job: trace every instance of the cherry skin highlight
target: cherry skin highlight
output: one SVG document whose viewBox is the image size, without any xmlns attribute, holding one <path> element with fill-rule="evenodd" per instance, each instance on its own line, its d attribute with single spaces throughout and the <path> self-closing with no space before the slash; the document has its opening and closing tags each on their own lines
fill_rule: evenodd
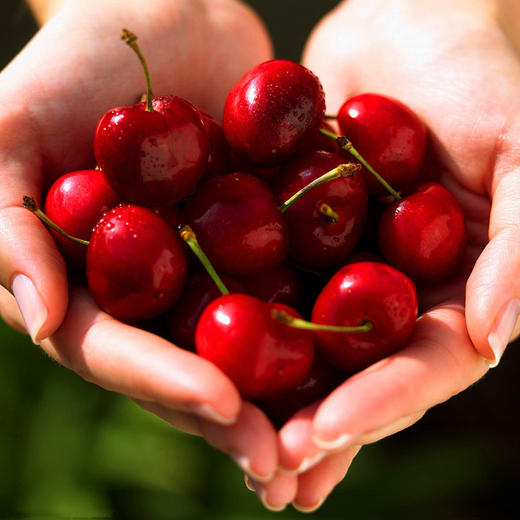
<svg viewBox="0 0 520 520">
<path fill-rule="evenodd" d="M 239 294 L 230 294 L 214 300 L 202 314 L 196 332 L 196 346 L 198 354 L 211 361 L 225 373 L 233 381 L 244 398 L 261 399 L 295 387 L 303 382 L 312 365 L 314 353 L 312 332 L 291 328 L 272 317 L 272 309 L 282 309 L 295 316 L 299 316 L 297 312 L 282 304 L 269 304 L 249 295 Z"/>
<path fill-rule="evenodd" d="M 463 212 L 456 198 L 444 187 L 437 183 L 425 183 L 420 186 L 416 192 L 393 203 L 385 209 L 379 224 L 378 237 L 381 251 L 386 261 L 405 273 L 417 283 L 423 285 L 437 284 L 447 280 L 455 273 L 461 264 L 466 247 L 467 235 Z"/>
<path fill-rule="evenodd" d="M 344 103 L 338 112 L 337 121 L 342 134 L 349 139 L 357 150 L 372 167 L 397 191 L 401 190 L 412 185 L 417 181 L 426 150 L 427 138 L 426 127 L 412 110 L 398 100 L 377 94 L 367 93 L 352 97 Z M 368 171 L 362 170 L 370 196 L 388 195 L 385 189 Z"/>
<path fill-rule="evenodd" d="M 201 247 L 208 257 L 217 271 L 240 276 L 273 268 L 281 264 L 287 255 L 288 239 L 286 226 L 273 194 L 265 183 L 251 174 L 235 173 L 209 179 L 200 185 L 194 193 L 187 201 L 184 214 L 186 223 L 190 225 L 196 234 Z"/>
<path fill-rule="evenodd" d="M 94 151 L 96 159 L 107 181 L 112 187 L 126 202 L 149 206 L 156 206 L 172 204 L 181 200 L 193 190 L 205 171 L 208 159 L 209 145 L 208 134 L 195 107 L 184 99 L 174 96 L 154 97 L 152 102 L 153 110 L 147 112 L 145 103 L 111 109 L 102 116 L 97 125 L 94 140 Z"/>
<path fill-rule="evenodd" d="M 278 164 L 294 153 L 302 142 L 317 131 L 323 120 L 325 109 L 325 101 L 323 89 L 319 80 L 312 72 L 298 63 L 286 60 L 271 60 L 256 66 L 246 73 L 232 88 L 226 100 L 223 118 L 223 128 L 227 139 L 234 152 L 255 164 L 266 166 Z"/>
<path fill-rule="evenodd" d="M 361 235 L 365 221 L 368 203 L 368 197 L 364 181 L 359 173 L 355 173 L 350 177 L 344 177 L 321 184 L 304 195 L 287 209 L 284 214 L 289 229 L 290 241 L 290 256 L 300 264 L 316 268 L 327 268 L 343 262 L 353 251 Z M 285 165 L 273 187 L 279 202 L 281 203 L 314 180 L 343 163 L 344 159 L 339 154 L 323 151 L 312 151 L 297 157 Z M 334 219 L 322 209 L 325 207 L 335 213 Z"/>
<path fill-rule="evenodd" d="M 379 262 L 360 262 L 345 266 L 334 275 L 320 293 L 315 303 L 312 313 L 312 321 L 321 324 L 344 326 L 357 326 L 368 319 L 373 325 L 372 331 L 360 333 L 339 333 L 316 331 L 315 335 L 317 348 L 328 362 L 340 369 L 349 372 L 357 372 L 402 348 L 411 336 L 417 316 L 417 297 L 414 283 L 406 276 L 392 267 Z"/>
<path fill-rule="evenodd" d="M 147 319 L 158 315 L 170 308 L 179 299 L 186 279 L 187 265 L 183 244 L 175 231 L 160 217 L 151 210 L 139 206 L 122 204 L 104 214 L 94 228 L 87 251 L 87 266 L 86 270 L 89 288 L 97 304 L 110 315 L 125 321 L 137 321 Z"/>
<path fill-rule="evenodd" d="M 80 170 L 69 173 L 58 178 L 51 186 L 46 196 L 44 210 L 47 216 L 58 226 L 72 236 L 85 240 L 89 240 L 94 226 L 104 212 L 118 205 L 122 201 L 98 170 Z M 51 230 L 54 238 L 57 242 L 60 250 L 69 264 L 81 268 L 85 268 L 87 251 L 85 246 L 78 244 Z"/>
</svg>

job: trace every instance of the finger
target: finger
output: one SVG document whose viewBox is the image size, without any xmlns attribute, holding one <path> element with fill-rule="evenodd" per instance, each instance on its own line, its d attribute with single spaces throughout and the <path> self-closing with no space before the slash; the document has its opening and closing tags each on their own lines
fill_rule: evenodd
<svg viewBox="0 0 520 520">
<path fill-rule="evenodd" d="M 409 346 L 350 378 L 334 391 L 320 406 L 313 421 L 313 441 L 323 449 L 336 450 L 358 441 L 365 434 L 384 428 L 400 419 L 420 412 L 448 399 L 477 381 L 488 369 L 487 361 L 474 349 L 466 330 L 463 305 L 452 303 L 434 308 L 419 318 Z"/>
<path fill-rule="evenodd" d="M 235 422 L 231 425 L 221 425 L 206 421 L 200 421 L 200 430 L 202 434 L 210 444 L 230 455 L 241 469 L 258 482 L 266 482 L 274 477 L 277 466 L 277 444 L 276 433 L 269 419 L 254 404 L 244 401 Z"/>
<path fill-rule="evenodd" d="M 293 507 L 299 511 L 305 513 L 310 513 L 316 511 L 322 504 L 335 487 L 345 476 L 354 458 L 360 450 L 360 447 L 354 446 L 335 454 L 329 455 L 319 464 L 298 477 L 298 490 L 295 498 L 293 502 Z"/>
<path fill-rule="evenodd" d="M 255 491 L 265 508 L 274 512 L 279 512 L 284 510 L 288 504 L 292 502 L 296 496 L 298 481 L 296 476 L 278 472 L 269 482 L 261 483 L 255 481 L 246 476 L 245 481 L 246 485 L 250 490 Z"/>
<path fill-rule="evenodd" d="M 501 176 L 494 190 L 489 229 L 490 240 L 476 263 L 467 285 L 466 298 L 466 317 L 469 334 L 478 351 L 491 361 L 491 366 L 497 365 L 508 343 L 519 335 L 520 295 L 520 169 L 516 168 Z"/>
<path fill-rule="evenodd" d="M 155 402 L 172 409 L 194 413 L 206 418 L 227 424 L 235 420 L 241 404 L 240 396 L 231 381 L 214 365 L 191 352 L 186 351 L 155 335 L 120 322 L 99 310 L 85 289 L 71 290 L 70 305 L 64 323 L 54 335 L 41 343 L 44 350 L 62 364 L 79 374 L 85 379 L 107 389 L 127 395 L 135 399 Z"/>
<path fill-rule="evenodd" d="M 19 308 L 13 295 L 6 289 L 0 286 L 0 316 L 7 325 L 22 333 L 28 333 Z"/>
<path fill-rule="evenodd" d="M 296 474 L 303 473 L 323 460 L 327 453 L 323 449 L 316 446 L 312 440 L 312 422 L 315 414 L 321 402 L 311 405 L 301 410 L 290 419 L 281 429 L 278 434 L 279 470 L 289 474 Z"/>
<path fill-rule="evenodd" d="M 0 153 L 0 168 L 2 168 L 2 188 L 0 195 L 0 284 L 14 295 L 23 318 L 25 327 L 35 343 L 53 333 L 63 320 L 67 305 L 67 284 L 65 264 L 56 247 L 54 240 L 37 217 L 21 206 L 23 195 L 37 196 L 41 190 L 41 165 L 32 163 L 29 157 L 23 165 L 12 157 L 8 159 Z M 2 145 L 11 146 L 9 140 L 2 139 Z M 2 124 L 2 133 L 7 129 Z M 26 153 L 30 153 L 22 146 Z"/>
</svg>

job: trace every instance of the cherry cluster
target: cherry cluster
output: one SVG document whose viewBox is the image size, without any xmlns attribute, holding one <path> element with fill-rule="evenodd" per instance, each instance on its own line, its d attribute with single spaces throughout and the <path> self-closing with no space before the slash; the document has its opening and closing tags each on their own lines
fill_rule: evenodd
<svg viewBox="0 0 520 520">
<path fill-rule="evenodd" d="M 252 68 L 231 88 L 225 105 L 222 125 L 201 109 L 176 95 L 153 97 L 147 66 L 132 33 L 125 30 L 122 37 L 142 61 L 148 86 L 143 102 L 111 109 L 100 118 L 94 137 L 95 169 L 71 172 L 57 179 L 47 192 L 43 213 L 30 196 L 23 203 L 49 225 L 70 269 L 85 273 L 89 289 L 98 306 L 116 318 L 143 327 L 151 326 L 176 344 L 210 360 L 230 377 L 245 398 L 256 400 L 275 421 L 284 421 L 294 412 L 330 392 L 342 380 L 405 346 L 410 338 L 417 318 L 416 285 L 438 284 L 455 275 L 465 250 L 466 232 L 462 211 L 453 195 L 440 184 L 420 179 L 427 146 L 427 128 L 402 102 L 369 92 L 346 100 L 335 118 L 342 135 L 336 135 L 325 113 L 325 96 L 318 77 L 300 64 L 285 60 L 272 60 Z"/>
</svg>

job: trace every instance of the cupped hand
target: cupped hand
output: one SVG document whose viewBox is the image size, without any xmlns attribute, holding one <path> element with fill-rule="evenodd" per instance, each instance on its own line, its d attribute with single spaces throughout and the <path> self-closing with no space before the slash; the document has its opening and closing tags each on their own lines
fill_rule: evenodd
<svg viewBox="0 0 520 520">
<path fill-rule="evenodd" d="M 5 101 L 0 120 L 0 170 L 3 182 L 0 197 L 0 313 L 6 322 L 27 333 L 53 358 L 95 384 L 126 395 L 180 429 L 205 436 L 210 443 L 231 454 L 242 468 L 260 480 L 273 474 L 277 459 L 275 431 L 261 412 L 241 400 L 235 386 L 212 364 L 154 335 L 122 323 L 100 311 L 85 290 L 68 287 L 64 262 L 45 226 L 20 204 L 24 195 L 32 196 L 41 203 L 45 190 L 56 177 L 70 171 L 93 166 L 92 141 L 96 122 L 108 108 L 135 103 L 145 90 L 144 74 L 134 54 L 118 38 L 124 26 L 137 34 L 151 72 L 154 94 L 178 94 L 220 119 L 227 91 L 246 70 L 271 56 L 271 44 L 263 26 L 250 10 L 235 0 L 162 0 L 122 2 L 93 0 L 89 2 L 67 2 L 0 75 L 0 93 Z"/>
<path fill-rule="evenodd" d="M 419 291 L 421 313 L 413 336 L 406 348 L 348 379 L 322 402 L 299 412 L 279 433 L 280 466 L 294 478 L 285 486 L 295 506 L 303 511 L 314 511 L 344 476 L 357 449 L 414 424 L 429 408 L 466 389 L 499 362 L 508 342 L 515 337 L 520 305 L 520 60 L 520 29 L 516 25 L 520 19 L 520 7 L 517 2 L 490 0 L 481 1 L 415 0 L 375 1 L 350 0 L 339 5 L 316 27 L 306 46 L 303 61 L 323 82 L 327 98 L 327 112 L 334 114 L 348 97 L 369 91 L 397 98 L 412 108 L 427 125 L 431 139 L 425 174 L 445 184 L 459 200 L 465 214 L 469 237 L 463 272 L 454 280 L 434 288 Z M 267 502 L 273 496 L 262 491 Z"/>
</svg>

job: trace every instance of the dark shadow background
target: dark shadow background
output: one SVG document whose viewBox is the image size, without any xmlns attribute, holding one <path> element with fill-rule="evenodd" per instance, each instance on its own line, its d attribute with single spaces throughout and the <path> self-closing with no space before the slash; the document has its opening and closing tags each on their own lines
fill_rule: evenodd
<svg viewBox="0 0 520 520">
<path fill-rule="evenodd" d="M 203 441 L 176 432 L 123 397 L 102 391 L 47 359 L 27 338 L 0 324 L 0 518 L 50 518 L 177 519 L 203 518 L 252 520 L 272 517 L 243 485 L 240 471 L 226 457 L 205 445 Z M 413 518 L 455 520 L 516 518 L 519 512 L 518 499 L 520 457 L 519 426 L 520 396 L 517 368 L 520 364 L 518 341 L 509 348 L 501 365 L 470 389 L 430 411 L 421 422 L 406 431 L 362 450 L 348 475 L 314 517 L 322 519 Z M 338 2 L 330 0 L 318 2 L 251 0 L 272 31 L 278 57 L 297 60 L 308 32 L 315 22 Z M 10 61 L 37 29 L 23 1 L 3 0 L 0 27 L 1 68 Z M 277 517 L 290 519 L 304 516 L 289 508 Z"/>
</svg>

